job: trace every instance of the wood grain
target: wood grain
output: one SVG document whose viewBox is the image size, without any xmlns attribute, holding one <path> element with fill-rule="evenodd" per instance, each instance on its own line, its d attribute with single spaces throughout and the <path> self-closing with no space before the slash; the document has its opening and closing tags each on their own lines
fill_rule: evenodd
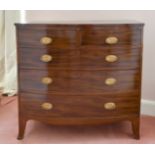
<svg viewBox="0 0 155 155">
<path fill-rule="evenodd" d="M 135 69 L 140 67 L 140 62 L 141 58 L 140 53 L 141 55 L 141 48 L 132 48 L 128 47 L 116 48 L 97 48 L 97 46 L 95 47 L 83 47 L 73 50 L 68 49 L 66 50 L 51 49 L 29 48 L 20 48 L 19 51 L 20 52 L 19 59 L 20 67 L 22 68 L 37 69 L 64 69 L 68 68 L 71 70 L 98 70 L 96 69 L 105 70 L 110 70 L 131 69 Z M 115 55 L 119 58 L 116 62 L 110 63 L 105 60 L 105 57 L 109 55 Z M 40 60 L 43 55 L 45 55 L 46 54 L 52 56 L 52 61 L 48 62 L 44 62 Z"/>
<path fill-rule="evenodd" d="M 137 140 L 140 136 L 139 132 L 140 124 L 140 111 L 141 89 L 142 50 L 143 46 L 143 24 L 138 23 L 136 24 L 114 23 L 116 24 L 16 24 L 18 68 L 19 94 L 19 102 L 18 106 L 19 112 L 19 130 L 18 139 L 23 139 L 26 124 L 28 120 L 35 120 L 56 125 L 77 125 L 81 124 L 86 125 L 93 124 L 93 125 L 110 123 L 120 121 L 130 121 L 132 126 L 134 136 Z M 112 63 L 105 61 L 106 55 L 115 55 L 118 57 L 118 61 Z M 106 41 L 107 37 L 115 37 L 118 39 L 118 43 L 113 45 L 107 44 Z M 52 61 L 47 63 L 41 61 L 40 57 L 45 54 L 52 56 Z M 105 109 L 104 106 L 108 102 L 114 102 L 116 105 L 116 109 L 110 110 Z M 49 37 L 53 39 L 52 43 L 45 45 L 40 42 L 42 37 Z M 50 102 L 54 107 L 50 110 L 44 110 L 41 106 L 45 102 Z M 42 83 L 42 77 L 48 77 L 52 78 L 52 83 L 48 85 Z M 110 86 L 105 84 L 107 78 L 116 78 L 116 83 Z"/>
<path fill-rule="evenodd" d="M 137 98 L 137 94 L 133 94 L 129 96 L 128 94 L 122 94 L 120 98 L 120 94 L 102 95 L 82 95 L 84 96 L 78 95 L 43 95 L 23 93 L 20 96 L 20 102 L 22 103 L 23 115 L 32 117 L 37 115 L 39 119 L 41 117 L 45 119 L 52 117 L 102 117 L 106 117 L 113 118 L 123 116 L 136 115 L 139 111 L 139 102 Z M 111 110 L 107 110 L 104 108 L 104 104 L 108 102 L 114 102 L 116 105 L 116 109 Z M 49 110 L 45 110 L 40 106 L 45 102 L 52 103 L 53 107 L 53 108 Z"/>
<path fill-rule="evenodd" d="M 63 70 L 58 71 L 50 70 L 47 71 L 43 70 L 33 70 L 21 69 L 20 72 L 20 91 L 24 92 L 25 91 L 32 91 L 44 93 L 50 92 L 49 93 L 70 94 L 76 94 L 76 93 L 80 94 L 107 93 L 113 93 L 118 92 L 122 93 L 124 92 L 139 91 L 139 71 L 135 70 L 119 71 L 95 71 Z M 110 86 L 105 84 L 106 79 L 111 77 L 116 79 L 117 80 L 116 84 Z M 53 82 L 51 84 L 47 85 L 42 83 L 42 78 L 45 78 L 43 77 L 48 77 L 52 78 Z"/>
</svg>

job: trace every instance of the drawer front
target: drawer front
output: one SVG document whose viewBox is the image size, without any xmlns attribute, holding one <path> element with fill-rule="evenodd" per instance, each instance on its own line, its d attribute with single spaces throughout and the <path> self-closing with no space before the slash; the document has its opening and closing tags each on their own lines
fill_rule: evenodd
<svg viewBox="0 0 155 155">
<path fill-rule="evenodd" d="M 17 29 L 18 46 L 21 47 L 31 47 L 46 48 L 58 48 L 62 49 L 67 48 L 73 48 L 79 45 L 80 37 L 78 30 L 70 29 L 61 29 L 54 27 L 56 28 L 44 27 L 40 28 L 36 26 L 37 27 L 25 27 Z"/>
<path fill-rule="evenodd" d="M 139 102 L 136 94 L 129 95 L 125 94 L 115 95 L 100 95 L 92 96 L 88 95 L 84 96 L 74 95 L 71 96 L 67 95 L 49 95 L 29 94 L 20 94 L 20 104 L 23 106 L 20 106 L 22 113 L 31 118 L 31 117 L 36 116 L 39 120 L 39 117 L 44 118 L 47 120 L 51 118 L 52 117 L 110 117 L 108 118 L 132 115 L 135 115 L 139 113 Z M 112 104 L 108 107 L 107 105 L 112 102 L 114 106 L 112 108 Z"/>
<path fill-rule="evenodd" d="M 21 69 L 20 72 L 19 76 L 20 84 L 20 90 L 24 92 L 27 91 L 46 93 L 46 92 L 62 94 L 73 94 L 80 93 L 78 94 L 104 93 L 129 92 L 134 91 L 138 91 L 140 86 L 140 76 L 139 71 L 135 70 L 119 71 L 86 71 L 64 70 L 51 70 L 47 71 L 35 70 L 31 70 Z"/>
<path fill-rule="evenodd" d="M 108 48 L 110 49 L 104 48 L 99 48 L 95 47 L 97 48 L 83 48 L 75 50 L 58 50 L 50 49 L 48 50 L 36 48 L 23 48 L 19 49 L 20 54 L 19 55 L 19 63 L 21 68 L 32 68 L 36 69 L 38 68 L 47 69 L 51 68 L 52 69 L 65 69 L 65 68 L 78 70 L 76 69 L 84 70 L 91 69 L 133 69 L 138 68 L 140 67 L 141 57 L 140 48 Z"/>
<path fill-rule="evenodd" d="M 142 30 L 142 26 L 132 25 L 111 25 L 97 26 L 93 26 L 89 25 L 91 26 L 85 26 L 83 29 L 82 41 L 82 45 L 102 45 L 107 46 L 111 45 L 115 46 L 124 45 L 131 45 L 140 46 L 142 42 L 142 38 L 141 36 Z"/>
</svg>

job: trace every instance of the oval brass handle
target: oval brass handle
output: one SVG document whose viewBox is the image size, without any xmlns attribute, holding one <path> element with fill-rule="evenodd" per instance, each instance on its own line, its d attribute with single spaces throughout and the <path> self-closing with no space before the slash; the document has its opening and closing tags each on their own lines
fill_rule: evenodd
<svg viewBox="0 0 155 155">
<path fill-rule="evenodd" d="M 116 104 L 113 102 L 109 102 L 104 104 L 104 108 L 107 110 L 112 110 L 116 109 Z"/>
<path fill-rule="evenodd" d="M 118 42 L 118 38 L 114 36 L 110 36 L 112 37 L 107 37 L 105 41 L 107 44 L 117 44 Z"/>
<path fill-rule="evenodd" d="M 43 77 L 42 79 L 42 83 L 47 85 L 52 83 L 53 82 L 52 78 L 48 77 Z"/>
<path fill-rule="evenodd" d="M 108 85 L 113 85 L 118 81 L 114 78 L 108 78 L 105 80 L 105 84 Z"/>
<path fill-rule="evenodd" d="M 51 43 L 52 43 L 53 39 L 49 37 L 42 37 L 40 41 L 42 44 L 47 45 Z"/>
<path fill-rule="evenodd" d="M 109 62 L 116 62 L 118 59 L 119 58 L 115 55 L 107 55 L 105 58 L 106 61 Z"/>
<path fill-rule="evenodd" d="M 50 103 L 46 102 L 42 104 L 41 105 L 42 109 L 47 110 L 49 110 L 53 108 L 53 105 Z"/>
<path fill-rule="evenodd" d="M 52 61 L 53 57 L 50 55 L 44 54 L 46 55 L 42 55 L 40 59 L 42 59 L 40 60 L 44 62 L 48 62 Z"/>
</svg>

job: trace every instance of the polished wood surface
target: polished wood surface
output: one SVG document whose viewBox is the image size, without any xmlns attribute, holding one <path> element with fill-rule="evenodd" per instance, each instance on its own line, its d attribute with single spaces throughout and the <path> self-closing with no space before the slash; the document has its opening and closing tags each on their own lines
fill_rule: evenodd
<svg viewBox="0 0 155 155">
<path fill-rule="evenodd" d="M 127 25 L 75 25 L 71 26 L 67 25 L 35 25 L 17 25 L 17 26 L 20 31 L 18 32 L 19 44 L 20 47 L 33 47 L 46 48 L 48 47 L 64 49 L 65 48 L 73 48 L 77 47 L 81 45 L 100 45 L 109 46 L 105 41 L 107 37 L 114 36 L 118 38 L 118 44 L 115 46 L 124 45 L 132 45 L 138 46 L 142 45 L 142 36 L 141 38 L 142 29 L 143 25 L 141 24 L 135 25 L 129 24 Z M 45 36 L 53 38 L 53 42 L 50 44 L 46 45 L 40 44 L 40 39 L 43 37 L 47 37 Z"/>
<path fill-rule="evenodd" d="M 68 70 L 62 70 L 58 71 L 48 70 L 49 71 L 41 70 L 27 70 L 22 69 L 21 71 L 20 69 L 20 89 L 22 92 L 27 91 L 46 93 L 70 94 L 83 93 L 87 94 L 100 93 L 113 93 L 118 92 L 122 93 L 124 92 L 139 91 L 139 71 L 135 70 L 121 71 L 90 71 Z M 109 78 L 115 78 L 117 82 L 113 85 L 108 85 L 104 82 Z M 52 83 L 48 84 L 44 84 L 41 80 L 45 77 L 48 77 L 52 79 Z"/>
<path fill-rule="evenodd" d="M 71 70 L 94 70 L 98 69 L 102 70 L 106 70 L 111 69 L 109 70 L 130 69 L 136 69 L 140 67 L 140 62 L 141 58 L 140 54 L 141 52 L 141 48 L 122 47 L 118 48 L 107 48 L 95 46 L 88 47 L 82 46 L 80 48 L 73 50 L 68 49 L 64 50 L 53 49 L 27 48 L 20 48 L 19 50 L 21 54 L 18 56 L 20 56 L 19 60 L 20 66 L 21 68 L 38 69 L 50 69 L 54 70 L 59 69 L 64 69 L 68 68 Z M 108 55 L 115 55 L 119 58 L 116 62 L 110 63 L 106 61 L 106 56 L 110 56 Z M 47 63 L 42 61 L 41 57 L 46 54 L 53 57 L 51 61 Z"/>
<path fill-rule="evenodd" d="M 121 121 L 131 121 L 134 136 L 137 140 L 140 137 L 139 130 L 141 87 L 141 66 L 142 62 L 143 32 L 143 24 L 139 23 L 135 24 L 16 24 L 17 34 L 18 64 L 19 96 L 19 132 L 18 139 L 23 139 L 26 123 L 30 119 L 52 124 L 63 125 L 68 124 L 73 125 L 86 124 L 100 124 Z"/>
<path fill-rule="evenodd" d="M 32 47 L 45 48 L 49 47 L 50 48 L 58 48 L 62 49 L 69 48 L 74 48 L 80 44 L 80 32 L 79 34 L 77 29 L 76 31 L 76 27 L 71 29 L 69 28 L 64 29 L 63 27 L 59 29 L 56 27 L 53 29 L 47 26 L 48 27 L 41 26 L 40 28 L 40 26 L 36 28 L 37 27 L 25 26 L 27 27 L 23 26 L 25 27 L 19 27 L 19 29 L 21 29 L 18 34 L 19 42 L 19 47 Z M 48 37 L 52 39 L 53 41 L 49 44 L 46 45 L 41 43 L 41 39 L 44 37 Z M 24 30 L 23 32 L 22 30 L 23 28 Z"/>
<path fill-rule="evenodd" d="M 102 27 L 96 26 L 86 26 L 81 30 L 83 30 L 82 39 L 82 45 L 100 45 L 109 46 L 106 42 L 106 38 L 111 37 L 117 37 L 118 39 L 118 43 L 115 45 L 117 46 L 126 44 L 131 45 L 129 44 L 138 46 L 141 45 L 141 27 L 133 26 L 134 25 L 130 25 L 124 26 L 126 25 L 120 26 L 116 25 L 110 26 L 105 25 L 107 26 L 100 26 Z"/>
<path fill-rule="evenodd" d="M 113 95 L 113 98 L 109 98 L 112 96 L 110 95 L 59 95 L 44 95 L 32 94 L 22 93 L 20 97 L 21 97 L 20 101 L 22 102 L 23 115 L 25 114 L 26 117 L 30 118 L 34 116 L 42 117 L 45 119 L 48 117 L 100 117 L 107 117 L 112 118 L 122 116 L 126 116 L 133 115 L 137 116 L 139 105 L 137 97 L 137 94 L 127 95 L 129 94 L 122 94 L 122 96 L 118 95 Z M 116 108 L 112 110 L 109 110 L 105 109 L 104 105 L 109 102 L 113 102 L 116 104 Z M 52 108 L 48 110 L 43 109 L 41 105 L 44 103 L 45 102 L 52 104 L 53 108 Z"/>
</svg>

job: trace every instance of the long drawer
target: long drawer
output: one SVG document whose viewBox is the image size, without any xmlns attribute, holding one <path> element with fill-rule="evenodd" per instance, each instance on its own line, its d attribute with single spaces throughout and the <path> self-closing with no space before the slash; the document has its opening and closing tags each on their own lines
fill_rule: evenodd
<svg viewBox="0 0 155 155">
<path fill-rule="evenodd" d="M 115 71 L 111 72 L 112 71 L 91 71 L 69 70 L 46 70 L 48 71 L 42 70 L 33 70 L 21 69 L 19 74 L 20 86 L 20 91 L 24 92 L 31 91 L 32 91 L 44 93 L 50 92 L 48 93 L 72 94 L 76 93 L 80 94 L 99 93 L 113 93 L 120 92 L 122 93 L 127 92 L 136 91 L 138 90 L 140 86 L 139 79 L 139 71 L 137 70 Z"/>
<path fill-rule="evenodd" d="M 25 94 L 20 94 L 20 104 L 22 104 L 21 111 L 24 116 L 24 114 L 28 117 L 33 118 L 35 115 L 39 120 L 40 116 L 43 120 L 45 118 L 47 119 L 53 117 L 104 117 L 108 117 L 108 118 L 124 116 L 137 115 L 139 112 L 139 101 L 136 94 L 128 95 L 130 94 L 124 94 L 118 95 L 114 94 L 110 95 L 87 95 L 83 96 L 77 95 L 45 95 L 33 94 L 23 93 Z"/>
<path fill-rule="evenodd" d="M 82 70 L 93 69 L 124 69 L 134 69 L 139 68 L 141 60 L 140 52 L 140 48 L 131 48 L 127 47 L 117 48 L 98 48 L 96 47 L 92 48 L 88 47 L 86 48 L 82 48 L 73 50 L 62 50 L 50 49 L 44 50 L 46 49 L 32 48 L 20 48 L 19 60 L 20 68 L 31 68 L 35 69 L 39 68 L 44 69 L 63 69 L 68 68 L 76 70 L 78 69 Z"/>
</svg>

